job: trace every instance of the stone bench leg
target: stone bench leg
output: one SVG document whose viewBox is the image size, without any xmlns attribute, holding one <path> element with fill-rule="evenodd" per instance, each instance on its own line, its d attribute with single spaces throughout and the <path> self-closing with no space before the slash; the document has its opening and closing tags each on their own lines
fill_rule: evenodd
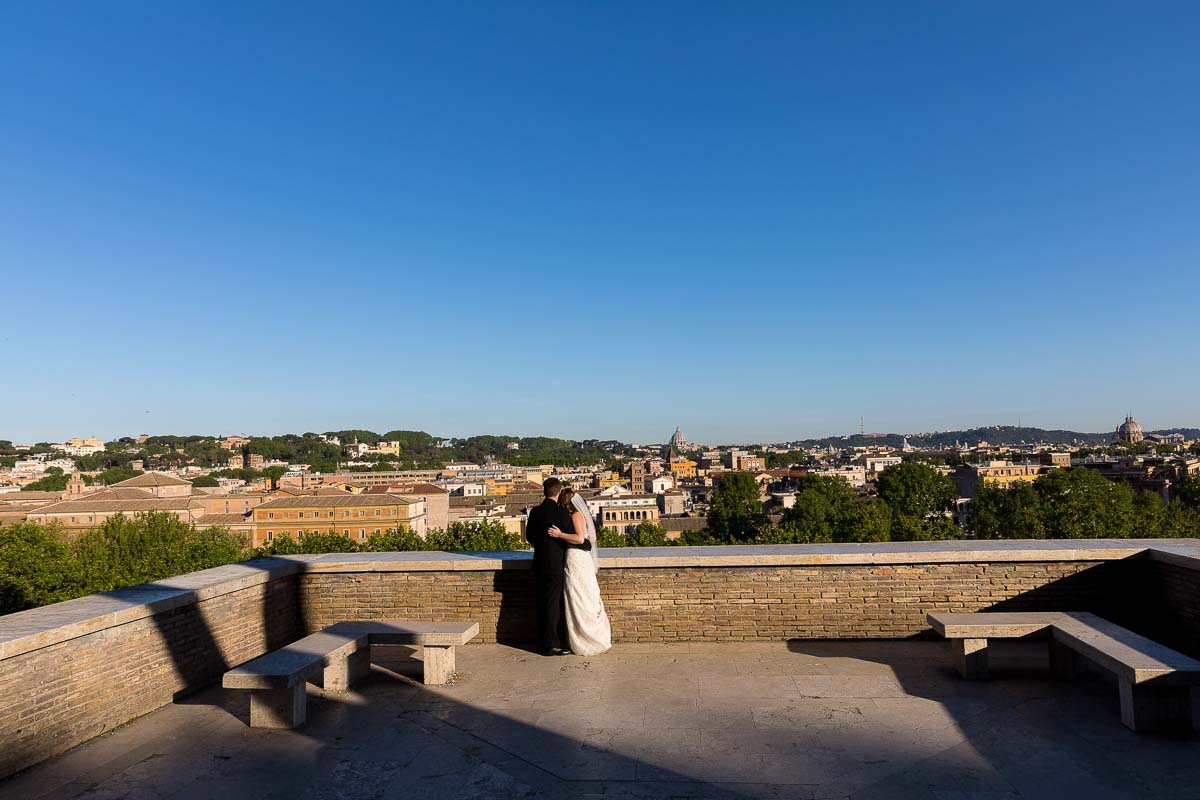
<svg viewBox="0 0 1200 800">
<path fill-rule="evenodd" d="M 253 690 L 250 694 L 250 726 L 255 728 L 291 729 L 303 724 L 306 719 L 307 701 L 306 684 L 302 681 L 294 686 L 286 688 Z"/>
<path fill-rule="evenodd" d="M 963 678 L 969 680 L 985 680 L 989 677 L 987 639 L 952 639 L 956 660 L 956 667 Z"/>
<path fill-rule="evenodd" d="M 1081 670 L 1082 664 L 1076 652 L 1068 646 L 1052 638 L 1049 641 L 1049 659 L 1051 672 L 1054 677 L 1064 680 L 1074 680 Z"/>
<path fill-rule="evenodd" d="M 1121 718 L 1124 725 L 1134 731 L 1143 731 L 1161 729 L 1187 730 L 1192 728 L 1193 724 L 1191 687 L 1185 686 L 1158 687 L 1146 685 L 1136 685 L 1126 680 L 1119 680 Z"/>
<path fill-rule="evenodd" d="M 426 645 L 423 649 L 423 680 L 426 685 L 442 685 L 448 683 L 455 670 L 455 652 L 453 646 L 432 646 Z"/>
<path fill-rule="evenodd" d="M 346 691 L 357 681 L 370 673 L 370 646 L 365 646 L 345 658 L 335 659 L 326 666 L 323 673 L 323 688 L 327 691 Z"/>
</svg>

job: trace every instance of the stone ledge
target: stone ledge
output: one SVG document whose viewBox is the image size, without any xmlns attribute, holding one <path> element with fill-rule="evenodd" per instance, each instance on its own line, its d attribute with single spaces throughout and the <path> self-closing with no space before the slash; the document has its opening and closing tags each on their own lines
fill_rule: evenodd
<svg viewBox="0 0 1200 800">
<path fill-rule="evenodd" d="M 1153 560 L 1193 570 L 1200 570 L 1200 544 L 1195 540 L 1175 540 L 1165 541 L 1159 540 L 1147 548 L 1147 555 Z"/>
<path fill-rule="evenodd" d="M 106 629 L 299 573 L 313 556 L 262 558 L 169 578 L 160 581 L 82 597 L 0 617 L 0 660 Z"/>
<path fill-rule="evenodd" d="M 80 598 L 0 617 L 0 660 L 291 575 L 321 573 L 529 570 L 532 556 L 530 551 L 465 553 L 423 552 L 328 554 L 264 558 L 192 573 L 115 591 Z M 851 544 L 635 548 L 602 548 L 601 568 L 651 568 L 829 566 L 1025 562 L 1110 561 L 1142 555 L 1200 570 L 1200 540 L 1023 540 L 903 542 Z"/>
</svg>

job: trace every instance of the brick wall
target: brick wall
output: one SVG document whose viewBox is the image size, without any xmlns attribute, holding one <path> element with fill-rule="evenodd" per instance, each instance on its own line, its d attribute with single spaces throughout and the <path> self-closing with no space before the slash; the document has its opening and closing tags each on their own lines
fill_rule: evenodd
<svg viewBox="0 0 1200 800">
<path fill-rule="evenodd" d="M 47 646 L 0 661 L 0 777 L 11 774 L 171 702 L 178 695 L 217 682 L 226 669 L 301 636 L 302 623 L 294 576 L 263 583 Z"/>
<path fill-rule="evenodd" d="M 1152 613 L 1141 613 L 1142 633 L 1195 658 L 1200 658 L 1200 570 L 1156 560 L 1146 563 L 1154 575 L 1147 583 L 1149 588 L 1145 597 L 1143 611 L 1148 610 Z M 1131 628 L 1132 623 L 1124 623 Z"/>
<path fill-rule="evenodd" d="M 927 631 L 924 615 L 929 610 L 1088 610 L 1105 613 L 1123 562 L 1076 562 L 926 564 L 894 566 L 697 567 L 691 568 L 604 568 L 600 574 L 601 591 L 617 642 L 815 638 L 902 638 Z M 533 640 L 533 582 L 527 570 L 492 572 L 416 572 L 310 573 L 300 577 L 310 631 L 344 619 L 402 618 L 418 620 L 471 620 L 481 622 L 480 641 L 525 642 Z"/>
</svg>

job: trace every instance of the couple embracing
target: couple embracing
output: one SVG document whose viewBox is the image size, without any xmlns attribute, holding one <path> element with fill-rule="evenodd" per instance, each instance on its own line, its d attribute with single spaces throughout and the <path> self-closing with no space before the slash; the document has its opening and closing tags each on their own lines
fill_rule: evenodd
<svg viewBox="0 0 1200 800">
<path fill-rule="evenodd" d="M 533 567 L 536 587 L 537 627 L 541 653 L 548 655 L 575 654 L 589 656 L 602 653 L 611 648 L 611 631 L 598 586 L 598 557 L 595 525 L 585 500 L 556 478 L 550 478 L 543 483 L 544 502 L 530 511 L 526 531 L 527 539 L 534 550 Z"/>
</svg>

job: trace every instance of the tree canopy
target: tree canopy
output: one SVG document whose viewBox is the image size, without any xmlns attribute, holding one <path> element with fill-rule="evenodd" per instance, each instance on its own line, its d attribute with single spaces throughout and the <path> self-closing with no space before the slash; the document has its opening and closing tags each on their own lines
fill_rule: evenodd
<svg viewBox="0 0 1200 800">
<path fill-rule="evenodd" d="M 1082 467 L 1051 471 L 1031 483 L 1018 483 L 1006 489 L 990 486 L 979 487 L 966 528 L 973 537 L 992 539 L 1038 538 L 1180 538 L 1200 535 L 1200 510 L 1189 505 L 1187 492 L 1178 493 L 1168 504 L 1155 492 L 1135 492 L 1126 484 L 1111 481 L 1095 471 Z"/>
<path fill-rule="evenodd" d="M 744 472 L 731 472 L 723 475 L 713 495 L 708 517 L 708 528 L 715 538 L 726 541 L 743 542 L 752 540 L 767 525 L 767 518 L 762 508 L 759 485 L 752 474 Z"/>
<path fill-rule="evenodd" d="M 958 494 L 951 479 L 926 463 L 916 462 L 905 462 L 885 468 L 877 479 L 878 496 L 887 503 L 895 515 L 923 519 L 953 509 Z"/>
</svg>

